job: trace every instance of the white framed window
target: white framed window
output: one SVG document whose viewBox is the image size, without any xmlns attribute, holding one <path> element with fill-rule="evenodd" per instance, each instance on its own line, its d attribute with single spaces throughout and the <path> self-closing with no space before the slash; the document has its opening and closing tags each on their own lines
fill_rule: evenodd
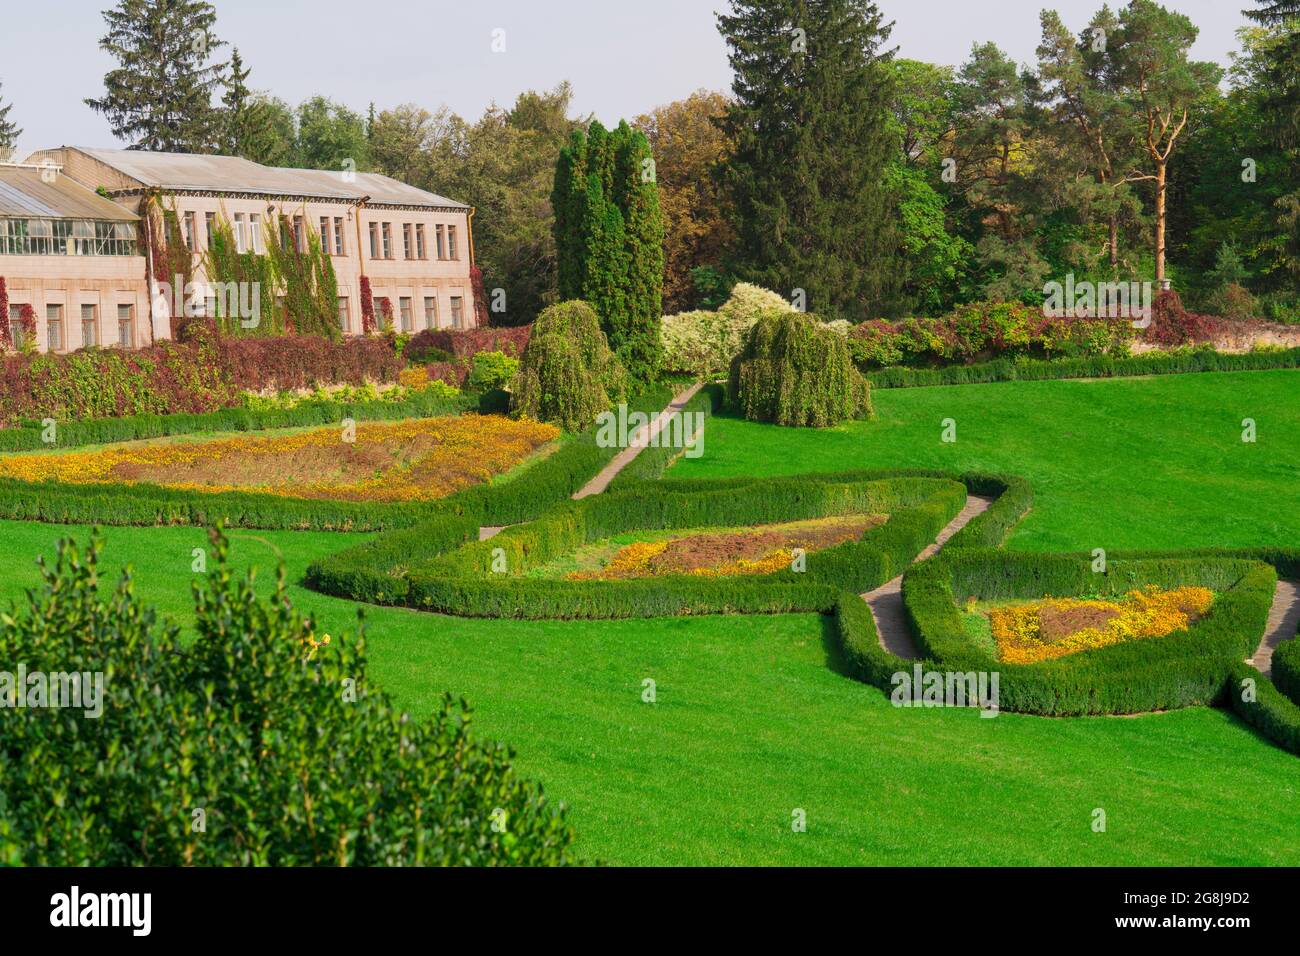
<svg viewBox="0 0 1300 956">
<path fill-rule="evenodd" d="M 437 300 L 435 296 L 425 296 L 424 301 L 425 327 L 428 329 L 437 329 L 438 323 Z"/>
<path fill-rule="evenodd" d="M 205 238 L 206 246 L 210 248 L 212 243 L 214 233 L 216 224 L 216 212 L 207 212 L 205 215 Z"/>
<path fill-rule="evenodd" d="M 246 244 L 246 222 L 245 215 L 237 212 L 234 216 L 234 235 L 236 248 L 236 252 L 241 254 L 247 251 Z"/>
<path fill-rule="evenodd" d="M 46 309 L 47 335 L 47 350 L 51 352 L 59 351 L 64 348 L 63 321 L 63 305 L 47 305 Z"/>
<path fill-rule="evenodd" d="M 183 236 L 185 244 L 191 253 L 196 252 L 196 215 L 193 211 L 184 213 L 183 218 Z"/>
<path fill-rule="evenodd" d="M 413 331 L 413 320 L 412 301 L 411 297 L 399 297 L 399 306 L 401 331 L 408 333 Z"/>
<path fill-rule="evenodd" d="M 417 258 L 423 260 L 427 258 L 425 227 L 423 223 L 415 225 L 416 250 Z"/>
<path fill-rule="evenodd" d="M 442 224 L 435 225 L 436 249 L 437 258 L 441 260 L 446 258 L 445 249 L 445 230 Z"/>
<path fill-rule="evenodd" d="M 134 348 L 134 331 L 133 306 L 129 304 L 119 304 L 117 308 L 118 318 L 118 343 L 121 348 Z"/>
<path fill-rule="evenodd" d="M 349 298 L 346 296 L 338 296 L 338 318 L 340 330 L 345 334 L 349 334 L 351 330 L 350 323 L 350 319 Z"/>
<path fill-rule="evenodd" d="M 319 220 L 322 249 L 326 254 L 330 254 L 333 248 L 332 225 L 331 217 L 321 216 Z"/>
<path fill-rule="evenodd" d="M 334 227 L 334 255 L 339 256 L 344 256 L 344 221 L 342 217 L 335 217 L 333 221 Z"/>
<path fill-rule="evenodd" d="M 394 258 L 392 234 L 392 228 L 391 223 L 386 222 L 382 224 L 382 244 L 383 258 L 387 260 Z"/>
<path fill-rule="evenodd" d="M 457 235 L 456 226 L 447 226 L 448 242 L 448 258 L 454 260 L 459 259 L 457 244 Z"/>
<path fill-rule="evenodd" d="M 453 328 L 458 329 L 463 328 L 463 298 L 460 296 L 452 296 L 450 299 L 450 304 L 452 323 Z"/>
<path fill-rule="evenodd" d="M 91 347 L 99 344 L 97 330 L 97 307 L 92 304 L 82 304 L 81 309 L 81 319 L 82 347 Z"/>
</svg>

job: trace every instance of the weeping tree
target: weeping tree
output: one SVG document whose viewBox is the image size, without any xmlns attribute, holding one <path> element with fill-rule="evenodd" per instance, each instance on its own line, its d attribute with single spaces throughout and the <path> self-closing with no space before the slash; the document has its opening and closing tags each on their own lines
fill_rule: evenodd
<svg viewBox="0 0 1300 956">
<path fill-rule="evenodd" d="M 733 361 L 728 387 L 729 398 L 749 420 L 789 426 L 828 427 L 850 419 L 870 417 L 872 411 L 868 384 L 851 361 L 845 337 L 805 314 L 779 310 L 766 311 L 750 331 L 743 352 Z"/>
<path fill-rule="evenodd" d="M 535 322 L 522 358 L 511 400 L 512 411 L 517 415 L 555 423 L 570 431 L 581 431 L 592 425 L 599 414 L 626 397 L 629 377 L 617 356 L 611 351 L 595 311 L 583 301 L 570 301 L 546 308 Z"/>
</svg>

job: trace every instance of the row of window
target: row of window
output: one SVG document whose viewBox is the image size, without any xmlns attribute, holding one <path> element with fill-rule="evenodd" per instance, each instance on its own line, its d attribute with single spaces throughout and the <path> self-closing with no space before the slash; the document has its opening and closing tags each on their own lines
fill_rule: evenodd
<svg viewBox="0 0 1300 956">
<path fill-rule="evenodd" d="M 264 252 L 261 214 L 235 213 L 232 227 L 238 253 Z M 430 258 L 425 223 L 403 223 L 402 228 L 403 259 L 422 260 Z M 335 256 L 344 257 L 346 247 L 344 217 L 320 216 L 319 224 L 322 247 Z M 395 259 L 392 222 L 371 222 L 369 226 L 370 258 L 388 260 Z M 460 259 L 457 226 L 436 224 L 433 231 L 433 249 L 438 260 L 456 260 Z M 302 215 L 292 217 L 290 230 L 285 230 L 281 240 L 285 248 L 294 248 L 305 253 L 308 244 Z M 182 216 L 183 239 L 192 253 L 197 253 L 197 213 L 190 211 Z M 205 215 L 206 242 L 210 248 L 216 226 L 216 213 L 208 211 Z"/>
<path fill-rule="evenodd" d="M 135 348 L 134 321 L 134 306 L 129 304 L 117 304 L 117 326 L 115 342 L 104 341 L 100 331 L 99 308 L 92 304 L 82 304 L 80 308 L 81 334 L 81 347 L 113 344 L 123 348 Z M 46 347 L 49 352 L 61 351 L 66 348 L 64 305 L 60 304 L 46 305 Z M 22 306 L 10 303 L 9 310 L 11 332 L 16 347 L 22 347 L 24 333 L 21 322 Z"/>
<path fill-rule="evenodd" d="M 417 327 L 413 297 L 399 297 L 397 315 L 393 318 L 400 332 L 411 333 L 427 329 L 435 329 L 440 328 L 437 297 L 426 295 L 423 299 L 423 324 Z M 450 311 L 451 327 L 455 329 L 465 328 L 464 303 L 462 296 L 450 296 Z M 339 296 L 338 303 L 340 329 L 345 333 L 353 332 L 350 313 L 350 302 L 347 296 Z M 372 304 L 377 323 L 383 314 L 384 297 L 375 296 Z"/>
<path fill-rule="evenodd" d="M 0 219 L 0 255 L 132 256 L 137 254 L 136 228 L 133 224 L 124 222 L 105 222 L 86 220 L 14 219 Z"/>
<path fill-rule="evenodd" d="M 425 225 L 420 223 L 403 223 L 402 228 L 403 258 L 407 260 L 423 260 L 429 258 Z M 370 222 L 369 229 L 370 259 L 395 259 L 392 222 Z M 434 228 L 434 250 L 438 260 L 459 260 L 457 229 L 455 225 L 436 224 Z M 338 240 L 341 251 L 341 235 Z"/>
</svg>

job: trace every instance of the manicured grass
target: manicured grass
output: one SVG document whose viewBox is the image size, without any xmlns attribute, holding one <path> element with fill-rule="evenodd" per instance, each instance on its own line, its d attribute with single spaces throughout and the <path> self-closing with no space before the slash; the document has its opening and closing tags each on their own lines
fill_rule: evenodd
<svg viewBox="0 0 1300 956">
<path fill-rule="evenodd" d="M 476 706 L 478 733 L 512 743 L 520 769 L 570 805 L 583 854 L 617 863 L 1116 864 L 1300 864 L 1300 760 L 1267 743 L 1227 712 L 1200 708 L 1137 718 L 1048 719 L 1007 714 L 989 720 L 970 711 L 894 709 L 883 694 L 840 675 L 821 619 L 811 615 L 571 623 L 461 620 L 394 609 L 366 609 L 372 678 L 417 714 L 428 713 L 444 689 L 466 697 Z M 1034 480 L 1036 508 L 1014 536 L 1013 547 L 1032 549 L 1294 543 L 1300 540 L 1300 409 L 1295 401 L 1300 371 L 1111 381 L 1028 383 L 876 392 L 879 420 L 821 432 L 781 429 L 717 417 L 708 425 L 703 459 L 679 461 L 671 476 L 760 475 L 908 465 L 1012 472 Z M 131 561 L 141 593 L 171 614 L 188 613 L 191 549 L 207 542 L 201 529 L 106 529 L 108 570 Z M 363 536 L 252 531 L 234 539 L 234 558 L 269 571 L 275 545 L 296 582 L 311 559 Z M 31 559 L 69 529 L 0 521 L 0 597 L 17 595 L 37 580 Z M 336 636 L 354 627 L 356 605 L 293 588 L 293 600 Z M 958 444 L 939 444 L 940 421 L 958 420 Z M 1258 421 L 1259 443 L 1240 445 L 1243 417 Z M 807 811 L 807 833 L 791 832 L 791 812 Z M 1091 830 L 1096 808 L 1106 811 L 1107 833 Z M 642 702 L 644 680 L 655 680 L 656 703 Z"/>
<path fill-rule="evenodd" d="M 717 415 L 708 426 L 703 457 L 676 462 L 668 477 L 762 476 L 876 467 L 912 467 L 1011 472 L 1032 480 L 1036 505 L 1007 545 L 1019 550 L 1158 548 L 1300 544 L 1300 371 L 1282 371 L 1196 374 L 1087 382 L 1033 382 L 874 391 L 877 419 L 826 430 L 778 429 Z M 951 417 L 956 423 L 956 443 L 941 443 L 942 422 Z M 1257 442 L 1242 442 L 1242 421 L 1249 417 L 1257 423 Z"/>
</svg>

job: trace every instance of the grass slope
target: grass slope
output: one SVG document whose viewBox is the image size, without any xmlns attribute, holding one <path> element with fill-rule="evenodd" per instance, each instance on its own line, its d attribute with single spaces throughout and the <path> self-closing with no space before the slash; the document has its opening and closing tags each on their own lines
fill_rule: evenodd
<svg viewBox="0 0 1300 956">
<path fill-rule="evenodd" d="M 1054 720 L 1005 714 L 989 721 L 967 711 L 896 709 L 880 693 L 839 675 L 817 616 L 566 623 L 459 620 L 394 609 L 366 609 L 373 677 L 420 715 L 447 689 L 475 704 L 479 733 L 509 741 L 519 751 L 518 766 L 571 806 L 583 854 L 619 863 L 1060 864 L 1300 864 L 1300 764 L 1222 711 L 1196 709 L 1149 717 Z M 709 424 L 703 459 L 680 461 L 671 475 L 780 474 L 897 465 L 1005 470 L 1033 478 L 1038 503 L 1011 543 L 1025 549 L 1289 543 L 1300 540 L 1300 411 L 1294 402 L 1300 371 L 1085 382 L 1021 383 L 876 392 L 878 420 L 820 432 L 780 429 L 721 418 Z M 181 619 L 188 615 L 191 550 L 207 541 L 201 529 L 111 529 L 106 530 L 108 570 L 131 562 L 142 594 Z M 72 529 L 0 521 L 0 598 L 15 597 L 37 580 L 31 559 Z M 273 545 L 283 553 L 294 581 L 312 558 L 362 536 L 240 532 L 233 555 L 269 571 Z M 294 599 L 334 635 L 355 627 L 355 605 L 294 588 Z M 958 420 L 958 444 L 939 444 L 940 421 Z M 1258 421 L 1259 443 L 1240 444 L 1243 417 Z M 807 833 L 791 832 L 791 812 L 807 811 Z M 641 702 L 645 678 L 656 681 L 657 703 Z M 1096 808 L 1107 812 L 1107 832 L 1091 831 Z"/>
</svg>

